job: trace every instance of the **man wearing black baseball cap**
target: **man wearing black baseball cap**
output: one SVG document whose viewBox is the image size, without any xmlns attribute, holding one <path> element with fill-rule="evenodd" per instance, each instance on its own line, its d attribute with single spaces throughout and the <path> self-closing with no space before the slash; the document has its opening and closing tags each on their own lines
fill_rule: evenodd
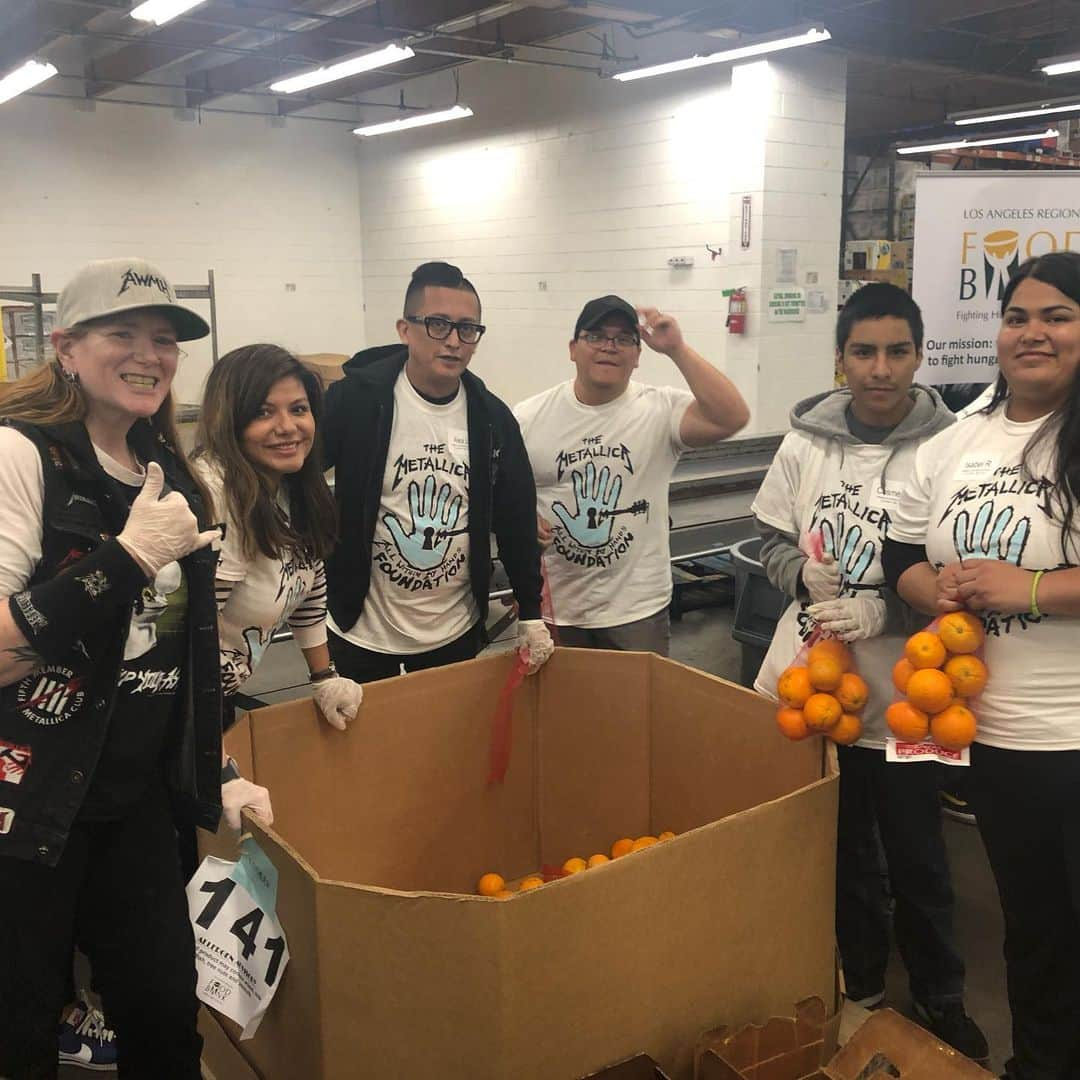
<svg viewBox="0 0 1080 1080">
<path fill-rule="evenodd" d="M 541 542 L 549 546 L 545 561 L 551 593 L 552 614 L 562 645 L 669 652 L 671 578 L 668 527 L 668 488 L 677 460 L 686 449 L 711 445 L 733 435 L 749 420 L 748 408 L 734 384 L 686 343 L 676 319 L 652 307 L 636 307 L 617 295 L 609 295 L 586 302 L 576 322 L 568 350 L 576 371 L 573 379 L 520 403 L 515 410 L 536 479 Z M 630 379 L 639 362 L 642 342 L 673 360 L 690 389 L 651 386 Z"/>
</svg>

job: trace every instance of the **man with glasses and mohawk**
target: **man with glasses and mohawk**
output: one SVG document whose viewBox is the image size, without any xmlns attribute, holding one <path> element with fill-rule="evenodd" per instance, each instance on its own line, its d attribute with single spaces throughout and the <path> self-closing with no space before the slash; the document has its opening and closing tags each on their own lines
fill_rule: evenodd
<svg viewBox="0 0 1080 1080">
<path fill-rule="evenodd" d="M 484 332 L 478 293 L 456 266 L 430 261 L 414 270 L 397 327 L 400 343 L 361 351 L 344 365 L 346 377 L 329 387 L 323 431 L 324 464 L 335 469 L 335 494 L 340 516 L 340 542 L 327 563 L 329 649 L 337 672 L 360 683 L 473 658 L 483 646 L 491 572 L 490 536 L 493 532 L 520 612 L 518 642 L 534 673 L 550 656 L 554 646 L 540 615 L 541 582 L 535 512 L 535 485 L 518 427 L 508 407 L 466 369 Z"/>
<path fill-rule="evenodd" d="M 538 486 L 538 533 L 544 547 L 554 617 L 560 643 L 568 646 L 651 651 L 667 656 L 670 642 L 669 606 L 672 588 L 667 491 L 678 459 L 686 449 L 712 445 L 738 432 L 749 419 L 748 407 L 732 382 L 686 343 L 676 319 L 652 307 L 636 308 L 618 296 L 610 295 L 587 302 L 577 320 L 568 350 L 576 371 L 573 379 L 520 403 L 515 410 Z M 690 389 L 651 386 L 630 379 L 640 360 L 642 341 L 675 364 Z"/>
</svg>

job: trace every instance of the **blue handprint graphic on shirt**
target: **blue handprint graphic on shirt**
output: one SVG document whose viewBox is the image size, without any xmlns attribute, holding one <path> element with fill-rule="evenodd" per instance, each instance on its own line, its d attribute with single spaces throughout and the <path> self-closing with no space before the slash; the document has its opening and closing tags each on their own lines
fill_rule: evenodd
<svg viewBox="0 0 1080 1080">
<path fill-rule="evenodd" d="M 826 519 L 821 522 L 821 529 L 824 553 L 833 557 L 839 566 L 843 580 L 847 583 L 860 583 L 873 564 L 877 547 L 873 539 L 863 540 L 862 526 L 856 524 L 845 530 L 845 516 L 841 512 L 834 523 Z"/>
<path fill-rule="evenodd" d="M 598 474 L 594 464 L 590 462 L 586 465 L 584 477 L 576 470 L 572 471 L 572 481 L 576 504 L 575 510 L 572 514 L 562 502 L 552 503 L 552 510 L 570 535 L 581 546 L 594 548 L 602 546 L 610 539 L 613 526 L 613 517 L 622 487 L 622 478 L 619 474 L 612 477 L 609 467 L 605 466 Z"/>
<path fill-rule="evenodd" d="M 956 516 L 953 526 L 954 547 L 959 558 L 972 558 L 1002 560 L 1019 566 L 1030 532 L 1030 518 L 1024 516 L 1017 520 L 1007 539 L 1005 534 L 1013 520 L 1014 508 L 1006 505 L 994 516 L 995 503 L 991 498 L 981 505 L 972 520 L 967 510 L 961 510 Z"/>
<path fill-rule="evenodd" d="M 408 496 L 412 520 L 410 530 L 406 532 L 396 515 L 389 511 L 383 519 L 400 554 L 415 570 L 430 570 L 443 562 L 449 550 L 452 536 L 461 513 L 463 500 L 461 494 L 450 498 L 452 490 L 449 484 L 444 483 L 436 490 L 435 477 L 428 475 L 422 493 L 416 480 L 409 483 Z"/>
</svg>

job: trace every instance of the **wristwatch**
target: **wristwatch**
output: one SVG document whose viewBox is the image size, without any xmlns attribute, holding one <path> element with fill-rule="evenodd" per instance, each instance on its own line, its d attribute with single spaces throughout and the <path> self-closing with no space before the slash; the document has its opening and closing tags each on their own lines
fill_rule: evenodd
<svg viewBox="0 0 1080 1080">
<path fill-rule="evenodd" d="M 241 778 L 241 773 L 235 760 L 230 755 L 222 766 L 221 773 L 221 783 L 223 784 Z"/>
<path fill-rule="evenodd" d="M 324 681 L 337 677 L 338 673 L 334 662 L 331 660 L 327 667 L 318 671 L 311 672 L 309 676 L 309 682 L 314 683 Z"/>
</svg>

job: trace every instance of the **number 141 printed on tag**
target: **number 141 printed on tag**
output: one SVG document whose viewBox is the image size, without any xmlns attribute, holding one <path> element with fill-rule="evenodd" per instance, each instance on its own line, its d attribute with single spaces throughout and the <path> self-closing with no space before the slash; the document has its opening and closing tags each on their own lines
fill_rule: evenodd
<svg viewBox="0 0 1080 1080">
<path fill-rule="evenodd" d="M 274 910 L 266 911 L 232 875 L 237 864 L 207 856 L 187 886 L 188 905 L 196 942 L 197 996 L 203 1002 L 241 1025 L 243 1040 L 253 1036 L 276 990 L 289 958 L 288 947 Z"/>
</svg>

